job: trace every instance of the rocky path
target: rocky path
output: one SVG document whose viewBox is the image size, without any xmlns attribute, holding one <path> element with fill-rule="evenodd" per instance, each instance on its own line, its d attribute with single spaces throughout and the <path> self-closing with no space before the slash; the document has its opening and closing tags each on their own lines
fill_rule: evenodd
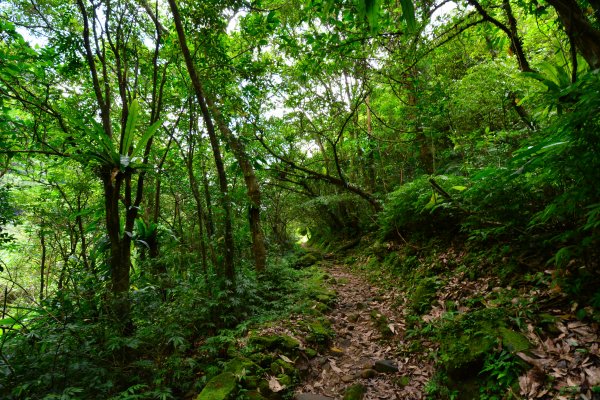
<svg viewBox="0 0 600 400">
<path fill-rule="evenodd" d="M 337 293 L 337 303 L 333 311 L 328 315 L 336 335 L 328 351 L 311 361 L 310 371 L 307 377 L 297 390 L 295 398 L 299 400 L 344 399 L 424 399 L 423 388 L 431 376 L 434 367 L 428 362 L 420 361 L 417 354 L 402 351 L 406 349 L 404 316 L 401 310 L 402 298 L 400 293 L 378 289 L 340 265 L 331 264 L 325 268 L 331 277 L 332 287 Z"/>
</svg>

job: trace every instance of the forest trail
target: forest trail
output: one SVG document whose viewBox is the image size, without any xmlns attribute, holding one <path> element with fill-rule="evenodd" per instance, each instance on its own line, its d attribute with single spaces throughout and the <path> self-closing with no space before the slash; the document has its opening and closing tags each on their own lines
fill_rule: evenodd
<svg viewBox="0 0 600 400">
<path fill-rule="evenodd" d="M 326 398 L 339 399 L 419 399 L 424 397 L 423 392 L 424 386 L 433 373 L 433 366 L 428 362 L 419 359 L 417 353 L 402 352 L 406 349 L 404 316 L 400 306 L 403 302 L 403 294 L 392 290 L 383 290 L 372 285 L 364 279 L 349 271 L 345 266 L 334 263 L 326 263 L 324 268 L 330 276 L 331 288 L 337 292 L 337 301 L 334 308 L 328 316 L 332 323 L 332 328 L 336 333 L 328 351 L 312 360 L 309 374 L 297 389 L 296 400 L 318 400 Z"/>
</svg>

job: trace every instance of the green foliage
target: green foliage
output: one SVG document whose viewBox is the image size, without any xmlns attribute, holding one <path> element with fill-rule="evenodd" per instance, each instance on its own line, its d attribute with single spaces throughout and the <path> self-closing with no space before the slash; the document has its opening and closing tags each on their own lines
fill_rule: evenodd
<svg viewBox="0 0 600 400">
<path fill-rule="evenodd" d="M 142 134 L 136 145 L 134 146 L 135 133 L 137 128 L 141 110 L 138 99 L 134 99 L 129 106 L 129 111 L 122 139 L 118 151 L 112 140 L 98 123 L 93 123 L 93 128 L 88 130 L 86 139 L 93 139 L 88 142 L 84 142 L 89 150 L 78 157 L 82 162 L 86 163 L 91 159 L 103 165 L 118 167 L 122 172 L 129 168 L 134 168 L 142 166 L 140 158 L 148 142 L 154 135 L 163 122 L 162 120 L 157 121 L 147 128 Z"/>
<path fill-rule="evenodd" d="M 207 99 L 218 129 L 226 125 L 241 144 L 258 176 L 271 265 L 264 271 L 252 271 L 252 240 L 244 175 L 231 141 L 207 143 L 196 103 L 175 36 L 164 33 L 172 22 L 170 14 L 151 15 L 132 2 L 88 2 L 80 9 L 75 2 L 7 0 L 0 7 L 0 176 L 19 190 L 0 185 L 0 232 L 2 283 L 20 285 L 20 293 L 2 318 L 0 398 L 186 398 L 222 372 L 222 364 L 239 351 L 235 342 L 251 325 L 287 316 L 293 311 L 320 315 L 335 303 L 335 294 L 320 288 L 328 278 L 311 265 L 321 258 L 317 253 L 280 255 L 276 250 L 288 250 L 295 228 L 306 227 L 313 245 L 343 251 L 334 242 L 341 237 L 361 238 L 370 231 L 378 231 L 381 241 L 371 247 L 367 258 L 352 258 L 375 279 L 392 270 L 412 289 L 408 305 L 416 315 L 427 312 L 444 277 L 430 275 L 462 265 L 432 249 L 451 240 L 485 248 L 470 260 L 480 268 L 464 270 L 471 279 L 485 273 L 488 266 L 503 279 L 522 279 L 544 285 L 552 282 L 567 294 L 595 307 L 600 303 L 597 274 L 600 215 L 600 116 L 600 73 L 585 71 L 583 59 L 575 72 L 564 29 L 547 6 L 514 2 L 518 30 L 534 73 L 520 74 L 506 34 L 487 24 L 472 25 L 472 9 L 460 5 L 431 24 L 435 4 L 373 0 L 286 2 L 280 5 L 221 2 L 181 2 L 184 27 Z M 449 303 L 446 318 L 455 324 L 439 328 L 457 343 L 444 345 L 439 355 L 443 367 L 479 346 L 469 363 L 483 367 L 485 376 L 501 383 L 483 388 L 482 396 L 494 396 L 511 383 L 514 359 L 490 350 L 491 344 L 508 347 L 508 333 L 483 311 L 470 317 L 458 317 Z M 110 300 L 116 247 L 133 245 L 119 250 L 131 286 L 123 288 L 130 302 L 131 332 L 119 333 Z M 325 319 L 304 327 L 316 345 L 324 345 L 333 335 Z M 236 281 L 223 279 L 222 262 L 227 251 L 235 257 Z M 550 277 L 538 272 L 519 278 L 524 269 L 537 270 L 546 259 L 560 268 Z M 213 152 L 221 154 L 228 183 L 220 187 Z M 89 21 L 91 54 L 85 58 L 84 13 Z M 15 207 L 20 215 L 10 247 L 6 228 L 16 218 Z M 226 246 L 226 221 L 234 226 L 234 244 Z M 502 10 L 483 2 L 490 15 L 505 20 Z M 466 304 L 479 310 L 485 298 L 477 295 Z M 486 299 L 503 307 L 505 294 Z M 489 331 L 494 327 L 504 336 L 500 344 Z M 432 386 L 448 385 L 449 376 L 441 376 Z M 281 382 L 292 383 L 294 374 L 286 370 Z M 220 205 L 231 201 L 231 216 Z M 523 315 L 510 315 L 516 323 L 523 323 Z M 104 187 L 91 172 L 102 173 Z M 381 199 L 384 211 L 375 215 Z M 415 326 L 423 322 L 413 314 Z M 449 388 L 443 396 L 456 396 Z"/>
<path fill-rule="evenodd" d="M 437 290 L 441 283 L 435 278 L 423 278 L 418 283 L 415 289 L 411 293 L 410 300 L 410 306 L 414 313 L 421 315 L 426 313 L 431 308 L 433 299 L 435 299 Z"/>
<path fill-rule="evenodd" d="M 110 319 L 106 318 L 98 298 L 82 298 L 66 292 L 47 299 L 44 306 L 20 321 L 23 328 L 13 324 L 15 328 L 2 336 L 4 354 L 10 354 L 10 365 L 0 364 L 6 383 L 0 386 L 0 394 L 3 398 L 14 399 L 42 395 L 78 398 L 93 396 L 118 399 L 178 398 L 196 387 L 198 374 L 204 369 L 216 368 L 215 359 L 230 356 L 237 336 L 247 331 L 248 325 L 258 321 L 265 321 L 288 314 L 298 295 L 300 273 L 288 265 L 295 263 L 293 259 L 286 263 L 272 265 L 260 279 L 241 276 L 235 289 L 215 280 L 211 286 L 212 291 L 210 295 L 202 279 L 195 281 L 178 281 L 167 293 L 168 301 L 164 301 L 162 290 L 154 286 L 145 286 L 132 293 L 132 315 L 136 328 L 132 335 L 124 336 L 118 333 Z"/>
<path fill-rule="evenodd" d="M 481 369 L 480 374 L 488 374 L 491 379 L 495 381 L 496 387 L 495 389 L 499 389 L 500 394 L 509 387 L 516 382 L 523 369 L 521 364 L 514 354 L 506 351 L 502 351 L 498 353 L 493 353 L 486 357 L 483 368 Z"/>
<path fill-rule="evenodd" d="M 447 193 L 455 197 L 450 201 L 432 187 L 429 176 L 423 176 L 403 185 L 393 192 L 389 194 L 383 210 L 378 217 L 383 237 L 392 237 L 400 233 L 413 232 L 419 234 L 435 232 L 456 227 L 462 215 L 462 211 L 459 205 L 460 201 L 458 197 L 468 183 L 465 177 L 451 175 L 441 175 L 433 178 Z"/>
<path fill-rule="evenodd" d="M 558 91 L 556 84 L 550 86 L 546 101 L 562 105 L 560 110 L 568 108 L 568 112 L 561 111 L 542 135 L 527 141 L 527 145 L 516 152 L 508 167 L 489 167 L 474 175 L 472 185 L 464 194 L 466 204 L 474 212 L 463 225 L 473 239 L 497 238 L 509 233 L 540 235 L 539 239 L 558 248 L 553 263 L 563 266 L 571 259 L 594 247 L 597 242 L 597 228 L 598 224 L 597 201 L 600 197 L 597 186 L 591 183 L 598 180 L 599 161 L 596 155 L 600 123 L 597 116 L 600 105 L 596 96 L 591 95 L 600 85 L 597 73 L 593 72 L 582 76 L 575 84 L 562 82 L 567 85 Z"/>
<path fill-rule="evenodd" d="M 545 208 L 536 214 L 529 222 L 532 227 L 563 225 L 569 227 L 552 239 L 560 243 L 572 243 L 579 240 L 582 246 L 579 250 L 589 248 L 597 242 L 598 213 L 596 212 L 600 190 L 594 183 L 600 179 L 600 160 L 597 156 L 599 149 L 600 118 L 598 116 L 600 109 L 600 100 L 595 94 L 600 88 L 600 77 L 597 70 L 581 76 L 576 83 L 568 85 L 558 92 L 552 91 L 548 93 L 550 101 L 557 101 L 570 111 L 558 115 L 555 122 L 548 128 L 546 137 L 533 145 L 520 151 L 514 161 L 521 164 L 518 173 L 531 175 L 534 181 L 545 180 L 547 186 L 552 188 L 552 194 Z"/>
<path fill-rule="evenodd" d="M 10 202 L 10 187 L 6 186 L 0 186 L 0 246 L 12 240 L 12 239 L 8 232 L 6 232 L 4 227 L 9 223 L 14 221 L 15 215 L 15 211 Z M 0 273 L 3 268 L 0 264 Z"/>
</svg>

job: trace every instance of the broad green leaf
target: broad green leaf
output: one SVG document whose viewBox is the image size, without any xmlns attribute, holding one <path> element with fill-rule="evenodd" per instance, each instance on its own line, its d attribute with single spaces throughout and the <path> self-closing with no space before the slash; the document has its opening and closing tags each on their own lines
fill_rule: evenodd
<svg viewBox="0 0 600 400">
<path fill-rule="evenodd" d="M 431 208 L 435 207 L 438 203 L 438 197 L 436 193 L 434 192 L 431 197 L 429 201 L 423 208 L 425 210 L 431 209 Z"/>
<path fill-rule="evenodd" d="M 163 120 L 158 120 L 150 126 L 142 136 L 132 153 L 132 158 L 141 155 L 148 142 L 153 136 L 162 124 Z"/>
<path fill-rule="evenodd" d="M 403 14 L 403 17 L 406 22 L 409 31 L 413 33 L 416 29 L 416 24 L 414 4 L 413 4 L 412 0 L 400 0 L 401 5 Z"/>
<path fill-rule="evenodd" d="M 380 6 L 380 0 L 364 0 L 367 19 L 371 31 L 376 31 L 378 27 L 378 23 Z"/>
<path fill-rule="evenodd" d="M 18 322 L 17 320 L 11 317 L 9 317 L 0 320 L 0 325 L 3 326 L 7 326 L 12 325 Z"/>
<path fill-rule="evenodd" d="M 139 103 L 137 99 L 134 99 L 130 106 L 128 115 L 126 123 L 124 136 L 122 142 L 122 146 L 120 150 L 120 154 L 128 154 L 129 150 L 133 143 L 135 129 L 139 115 Z"/>
</svg>

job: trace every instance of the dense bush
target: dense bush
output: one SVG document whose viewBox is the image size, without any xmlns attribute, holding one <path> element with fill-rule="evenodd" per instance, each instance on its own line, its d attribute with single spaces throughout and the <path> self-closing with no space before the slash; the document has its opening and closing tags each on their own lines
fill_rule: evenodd
<svg viewBox="0 0 600 400">
<path fill-rule="evenodd" d="M 96 398 L 101 399 L 150 399 L 155 398 L 170 399 L 186 397 L 186 393 L 199 391 L 202 380 L 198 376 L 209 372 L 218 359 L 225 354 L 235 335 L 245 331 L 248 324 L 261 320 L 272 319 L 286 313 L 294 302 L 294 294 L 299 289 L 298 272 L 291 267 L 296 258 L 285 257 L 279 261 L 275 260 L 267 271 L 259 277 L 248 271 L 239 274 L 235 288 L 210 280 L 210 293 L 203 279 L 188 279 L 176 281 L 167 292 L 154 286 L 145 286 L 132 293 L 132 318 L 135 328 L 132 334 L 122 334 L 111 321 L 110 314 L 105 314 L 97 298 L 86 299 L 73 293 L 59 292 L 19 319 L 20 324 L 0 337 L 0 351 L 5 360 L 0 365 L 0 397 L 7 399 L 35 398 L 58 399 Z"/>
<path fill-rule="evenodd" d="M 5 186 L 0 186 L 0 244 L 10 241 L 10 235 L 4 230 L 4 226 L 8 223 L 13 220 L 14 216 L 14 211 L 11 206 L 9 202 L 9 187 Z"/>
<path fill-rule="evenodd" d="M 600 99 L 596 94 L 600 88 L 600 77 L 597 71 L 583 75 L 575 84 L 551 79 L 539 74 L 534 75 L 549 87 L 541 108 L 545 113 L 557 112 L 548 127 L 524 143 L 505 167 L 488 167 L 474 176 L 472 185 L 465 193 L 465 200 L 473 213 L 463 226 L 471 237 L 483 239 L 509 234 L 513 236 L 527 234 L 532 241 L 553 246 L 557 252 L 556 262 L 560 264 L 577 254 L 581 255 L 594 247 L 598 240 L 598 227 L 600 223 L 600 190 L 597 184 L 600 179 L 600 160 L 598 156 L 600 139 Z"/>
<path fill-rule="evenodd" d="M 456 229 L 464 213 L 460 205 L 459 196 L 466 188 L 468 181 L 465 177 L 453 175 L 442 175 L 433 177 L 423 176 L 403 185 L 396 190 L 389 194 L 383 210 L 379 216 L 379 223 L 382 234 L 386 237 L 392 237 L 398 234 L 405 234 L 409 232 L 421 234 Z M 445 196 L 440 190 L 434 188 L 435 183 L 450 197 Z"/>
</svg>

